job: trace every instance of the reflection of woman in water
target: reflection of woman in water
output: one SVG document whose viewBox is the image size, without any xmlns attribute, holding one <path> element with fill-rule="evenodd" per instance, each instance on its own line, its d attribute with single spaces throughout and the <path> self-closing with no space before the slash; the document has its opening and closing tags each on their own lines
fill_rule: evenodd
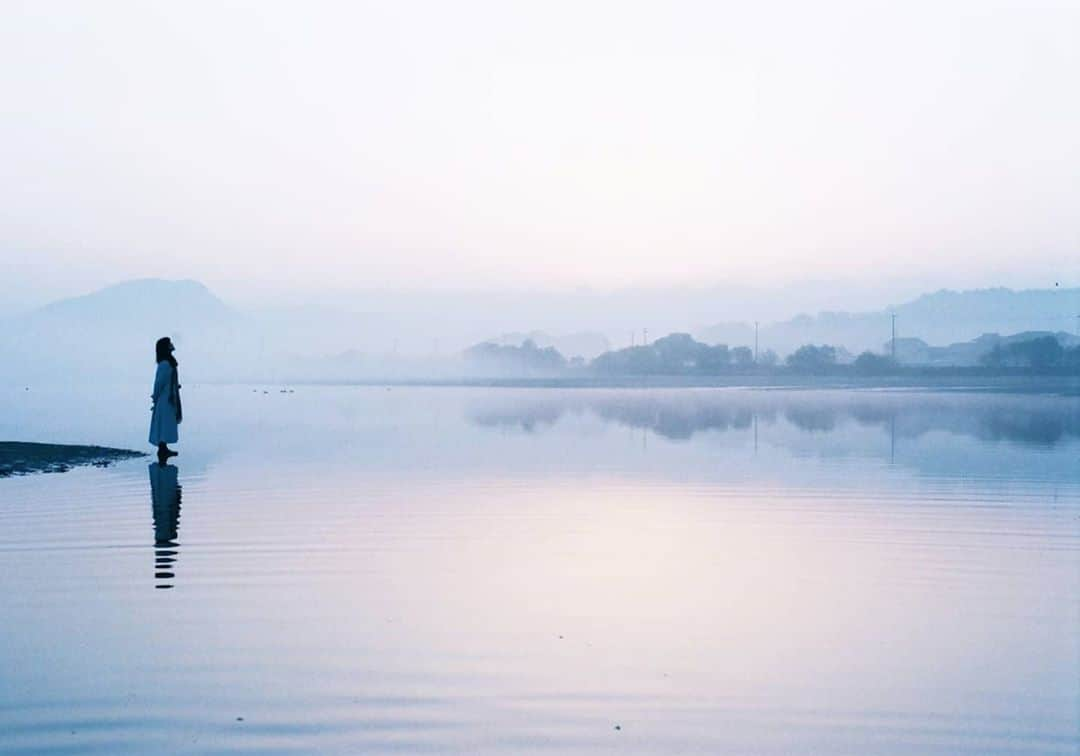
<svg viewBox="0 0 1080 756">
<path fill-rule="evenodd" d="M 174 347 L 169 337 L 164 337 L 155 342 L 157 367 L 152 396 L 152 415 L 149 434 L 149 443 L 158 447 L 158 461 L 163 462 L 170 457 L 176 456 L 177 452 L 168 448 L 167 444 L 178 442 L 178 425 L 182 420 L 182 415 L 176 359 L 173 355 Z"/>
<path fill-rule="evenodd" d="M 181 499 L 181 489 L 178 483 L 178 471 L 176 467 L 160 463 L 150 463 L 149 468 L 155 541 L 155 578 L 160 581 L 171 581 L 175 576 L 174 572 L 178 546 L 177 541 Z M 172 582 L 158 582 L 156 588 L 172 588 Z"/>
</svg>

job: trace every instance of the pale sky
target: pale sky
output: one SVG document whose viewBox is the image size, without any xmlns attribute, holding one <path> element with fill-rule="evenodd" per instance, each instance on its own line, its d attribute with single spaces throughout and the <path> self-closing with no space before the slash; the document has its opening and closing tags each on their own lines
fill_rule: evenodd
<svg viewBox="0 0 1080 756">
<path fill-rule="evenodd" d="M 134 277 L 194 278 L 237 294 L 327 288 L 598 287 L 842 281 L 884 291 L 895 281 L 926 281 L 929 287 L 1076 285 L 1080 280 L 1080 3 L 910 2 L 400 2 L 0 2 L 0 298 L 13 302 L 79 291 Z"/>
</svg>

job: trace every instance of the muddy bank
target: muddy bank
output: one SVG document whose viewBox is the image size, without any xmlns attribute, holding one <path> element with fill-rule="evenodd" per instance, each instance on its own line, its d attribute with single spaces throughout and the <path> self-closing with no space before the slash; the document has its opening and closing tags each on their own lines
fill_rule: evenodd
<svg viewBox="0 0 1080 756">
<path fill-rule="evenodd" d="M 51 473 L 64 472 L 76 466 L 89 466 L 105 467 L 117 461 L 146 456 L 144 453 L 128 450 L 94 446 L 48 444 L 15 442 L 0 442 L 0 478 L 35 473 Z"/>
</svg>

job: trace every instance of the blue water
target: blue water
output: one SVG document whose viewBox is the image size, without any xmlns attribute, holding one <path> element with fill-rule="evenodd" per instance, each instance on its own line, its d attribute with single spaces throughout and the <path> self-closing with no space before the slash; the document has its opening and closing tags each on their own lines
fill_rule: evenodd
<svg viewBox="0 0 1080 756">
<path fill-rule="evenodd" d="M 1080 734 L 1080 398 L 968 393 L 331 387 L 187 387 L 179 457 L 164 471 L 148 459 L 0 481 L 0 753 L 527 753 L 532 752 L 834 754 L 1077 753 Z M 0 388 L 0 439 L 146 447 L 146 387 L 75 392 Z"/>
</svg>

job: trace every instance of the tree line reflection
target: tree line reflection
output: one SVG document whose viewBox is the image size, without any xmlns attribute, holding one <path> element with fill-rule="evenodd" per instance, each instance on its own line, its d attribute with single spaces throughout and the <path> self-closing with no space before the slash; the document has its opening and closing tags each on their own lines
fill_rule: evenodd
<svg viewBox="0 0 1080 756">
<path fill-rule="evenodd" d="M 539 432 L 571 414 L 586 414 L 636 429 L 647 429 L 670 440 L 687 440 L 699 433 L 750 429 L 754 423 L 769 424 L 784 422 L 805 433 L 828 433 L 850 425 L 878 427 L 898 437 L 912 438 L 938 431 L 968 436 L 987 441 L 1004 441 L 1033 446 L 1051 446 L 1080 437 L 1080 398 L 1002 394 L 940 394 L 794 391 L 680 391 L 562 392 L 543 397 L 517 397 L 491 400 L 473 407 L 468 419 L 481 427 L 512 427 L 528 433 Z"/>
</svg>

